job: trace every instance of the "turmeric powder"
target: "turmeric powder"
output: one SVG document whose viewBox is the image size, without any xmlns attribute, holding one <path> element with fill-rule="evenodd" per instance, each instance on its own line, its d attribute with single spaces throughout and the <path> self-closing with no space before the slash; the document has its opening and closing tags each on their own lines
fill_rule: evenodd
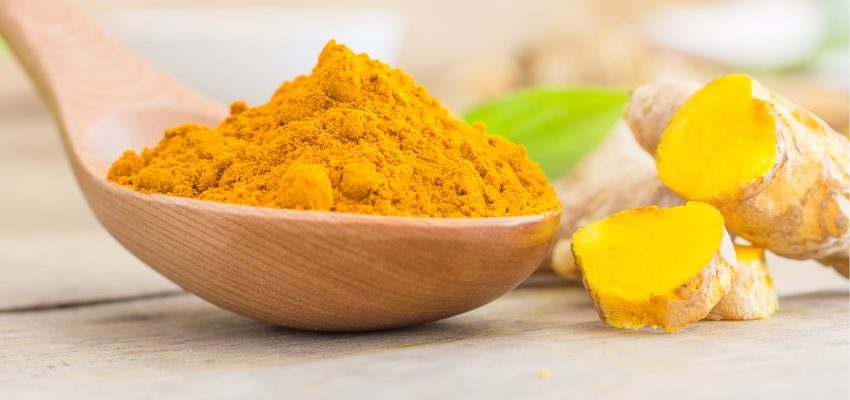
<svg viewBox="0 0 850 400">
<path fill-rule="evenodd" d="M 140 155 L 129 150 L 111 166 L 107 179 L 139 191 L 255 206 L 401 216 L 436 217 L 489 217 L 530 215 L 559 209 L 560 204 L 538 165 L 528 159 L 524 148 L 487 133 L 481 124 L 470 126 L 456 119 L 407 74 L 331 41 L 325 46 L 312 73 L 283 84 L 268 103 L 252 108 L 239 100 L 231 105 L 230 114 L 217 128 L 188 124 L 167 130 L 156 148 L 145 148 Z"/>
</svg>

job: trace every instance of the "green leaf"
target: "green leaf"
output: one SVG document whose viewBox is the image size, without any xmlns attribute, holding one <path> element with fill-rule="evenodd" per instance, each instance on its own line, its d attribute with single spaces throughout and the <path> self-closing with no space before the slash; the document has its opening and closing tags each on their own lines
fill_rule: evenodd
<svg viewBox="0 0 850 400">
<path fill-rule="evenodd" d="M 593 150 L 600 144 L 622 116 L 628 96 L 627 90 L 587 87 L 569 87 L 563 88 L 549 87 L 528 89 L 473 107 L 464 117 L 468 123 L 484 122 L 490 133 L 504 136 L 515 143 L 525 145 L 531 159 L 539 163 L 548 179 L 554 179 L 567 173 L 581 157 Z"/>
</svg>

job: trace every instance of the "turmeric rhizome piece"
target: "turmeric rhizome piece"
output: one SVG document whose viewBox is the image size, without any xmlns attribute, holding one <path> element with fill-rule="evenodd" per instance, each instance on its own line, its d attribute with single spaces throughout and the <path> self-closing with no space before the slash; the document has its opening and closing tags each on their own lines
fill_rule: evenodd
<svg viewBox="0 0 850 400">
<path fill-rule="evenodd" d="M 706 319 L 713 320 L 747 320 L 767 318 L 779 309 L 778 298 L 773 286 L 772 280 L 768 272 L 764 249 L 750 246 L 734 244 L 737 260 L 735 265 L 731 289 L 711 311 Z"/>
<path fill-rule="evenodd" d="M 689 202 L 683 206 L 669 208 L 645 207 L 620 212 L 580 228 L 572 237 L 572 246 L 575 259 L 582 273 L 585 286 L 593 301 L 602 320 L 615 327 L 635 329 L 646 326 L 659 327 L 668 332 L 676 331 L 691 323 L 705 318 L 731 287 L 735 252 L 720 213 L 710 205 L 698 202 Z"/>
</svg>

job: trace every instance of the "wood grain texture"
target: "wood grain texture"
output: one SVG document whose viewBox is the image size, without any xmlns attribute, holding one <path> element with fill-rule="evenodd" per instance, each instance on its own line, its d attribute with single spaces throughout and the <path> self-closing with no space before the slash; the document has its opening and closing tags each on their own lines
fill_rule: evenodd
<svg viewBox="0 0 850 400">
<path fill-rule="evenodd" d="M 217 309 L 190 296 L 36 313 L 0 314 L 0 392 L 7 398 L 222 398 L 247 397 L 256 398 L 435 398 L 680 398 L 683 392 L 693 399 L 742 398 L 797 399 L 801 398 L 842 399 L 848 396 L 848 295 L 847 288 L 782 296 L 782 311 L 768 320 L 743 322 L 698 322 L 679 334 L 669 335 L 647 330 L 631 331 L 613 329 L 601 323 L 583 290 L 574 286 L 556 286 L 544 282 L 535 286 L 524 286 L 488 306 L 454 318 L 409 329 L 361 334 L 306 333 L 257 322 Z M 543 367 L 553 374 L 544 380 L 535 373 Z"/>
<path fill-rule="evenodd" d="M 316 330 L 366 330 L 405 326 L 444 318 L 476 308 L 511 290 L 530 275 L 550 249 L 560 218 L 558 212 L 526 217 L 455 219 L 386 217 L 269 209 L 213 203 L 158 195 L 144 195 L 105 181 L 106 166 L 125 149 L 154 144 L 165 128 L 186 122 L 213 123 L 224 114 L 219 106 L 165 76 L 105 36 L 88 19 L 65 1 L 31 0 L 0 0 L 0 31 L 41 90 L 61 126 L 66 149 L 81 190 L 101 224 L 134 255 L 182 287 L 219 306 L 258 319 L 292 327 Z"/>
</svg>

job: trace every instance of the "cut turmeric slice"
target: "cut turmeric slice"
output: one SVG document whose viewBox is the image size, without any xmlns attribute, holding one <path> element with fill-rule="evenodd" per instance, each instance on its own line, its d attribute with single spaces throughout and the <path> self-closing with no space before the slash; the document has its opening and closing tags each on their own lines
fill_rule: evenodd
<svg viewBox="0 0 850 400">
<path fill-rule="evenodd" d="M 642 207 L 617 213 L 581 228 L 572 236 L 572 249 L 576 262 L 582 273 L 585 286 L 593 301 L 602 320 L 615 327 L 635 329 L 647 326 L 663 328 L 667 332 L 676 331 L 693 322 L 703 319 L 730 289 L 735 253 L 720 213 L 710 205 L 698 202 L 689 202 L 683 206 L 670 208 Z"/>
<path fill-rule="evenodd" d="M 756 247 L 734 244 L 737 260 L 731 289 L 711 311 L 706 319 L 711 320 L 747 320 L 767 318 L 779 309 L 778 298 L 774 290 L 771 277 L 768 272 L 764 249 Z"/>
<path fill-rule="evenodd" d="M 776 126 L 767 103 L 753 96 L 753 82 L 749 77 L 742 75 L 731 75 L 711 82 L 696 93 L 678 110 L 662 135 L 656 157 L 659 177 L 667 186 L 687 199 L 703 201 L 737 195 L 749 184 L 765 177 L 772 169 L 776 161 L 777 149 Z"/>
</svg>

